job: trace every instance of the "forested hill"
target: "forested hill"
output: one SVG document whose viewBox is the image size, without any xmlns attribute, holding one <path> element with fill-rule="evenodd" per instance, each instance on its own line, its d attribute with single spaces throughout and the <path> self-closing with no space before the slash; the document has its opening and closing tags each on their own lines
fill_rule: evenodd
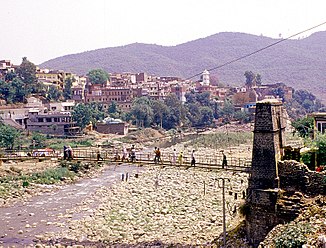
<svg viewBox="0 0 326 248">
<path fill-rule="evenodd" d="M 262 48 L 277 41 L 271 38 L 240 33 L 229 33 L 225 32 L 175 46 L 164 46 L 138 43 L 117 47 L 106 48 L 60 57 L 47 61 L 40 65 L 42 68 L 61 69 L 79 74 L 85 74 L 90 70 L 96 68 L 102 68 L 109 72 L 142 72 L 162 76 L 176 76 L 187 78 L 204 70 L 212 68 Z M 223 84 L 238 85 L 244 83 L 244 71 L 249 70 L 261 74 L 263 83 L 283 82 L 298 89 L 305 89 L 309 90 L 325 102 L 326 98 L 326 31 L 315 33 L 305 39 L 288 40 L 249 57 L 228 65 L 217 70 L 211 71 L 211 75 L 216 75 Z"/>
</svg>

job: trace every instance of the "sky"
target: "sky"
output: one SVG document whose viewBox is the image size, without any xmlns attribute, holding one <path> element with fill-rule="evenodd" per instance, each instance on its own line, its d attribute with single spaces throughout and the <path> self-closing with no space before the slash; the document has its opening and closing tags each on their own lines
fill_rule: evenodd
<svg viewBox="0 0 326 248">
<path fill-rule="evenodd" d="M 0 0 L 1 9 L 0 14 L 0 59 L 10 60 L 15 64 L 20 64 L 23 57 L 27 57 L 35 65 L 60 56 L 103 48 L 127 45 L 135 42 L 168 46 L 173 46 L 222 32 L 239 32 L 276 38 L 289 36 L 324 22 L 326 22 L 326 0 L 321 0 Z M 315 32 L 326 30 L 326 24 L 309 32 L 300 35 L 301 38 Z"/>
</svg>

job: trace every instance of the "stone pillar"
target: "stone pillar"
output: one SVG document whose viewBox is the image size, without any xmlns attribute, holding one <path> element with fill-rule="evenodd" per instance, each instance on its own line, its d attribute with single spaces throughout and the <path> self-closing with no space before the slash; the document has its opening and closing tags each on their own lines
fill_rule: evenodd
<svg viewBox="0 0 326 248">
<path fill-rule="evenodd" d="M 265 237 L 272 228 L 279 223 L 276 207 L 277 201 L 280 197 L 278 170 L 277 162 L 281 159 L 282 149 L 285 144 L 285 139 L 284 135 L 286 122 L 284 116 L 284 110 L 281 102 L 274 100 L 265 100 L 256 104 L 256 109 L 253 146 L 252 162 L 251 175 L 249 181 L 247 204 L 249 204 L 250 210 L 246 217 L 247 234 L 250 242 L 256 247 Z"/>
<path fill-rule="evenodd" d="M 262 189 L 279 188 L 278 179 L 278 172 L 277 163 L 283 154 L 283 148 L 285 145 L 285 137 L 284 135 L 286 123 L 284 116 L 284 110 L 281 102 L 272 99 L 267 101 L 257 102 L 256 107 L 253 147 L 252 162 L 252 172 L 249 186 L 249 190 L 256 189 Z"/>
</svg>

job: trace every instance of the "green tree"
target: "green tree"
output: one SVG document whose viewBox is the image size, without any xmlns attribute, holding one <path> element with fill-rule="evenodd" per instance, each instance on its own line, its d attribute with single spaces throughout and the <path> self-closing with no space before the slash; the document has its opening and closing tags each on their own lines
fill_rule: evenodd
<svg viewBox="0 0 326 248">
<path fill-rule="evenodd" d="M 15 93 L 14 95 L 13 102 L 24 102 L 24 101 L 29 93 L 28 89 L 26 89 L 25 84 L 18 78 L 14 78 L 11 84 L 14 89 Z"/>
<path fill-rule="evenodd" d="M 312 117 L 302 117 L 304 118 L 300 118 L 292 122 L 292 126 L 294 127 L 296 132 L 298 132 L 300 137 L 308 137 L 312 134 L 314 126 L 314 118 Z"/>
<path fill-rule="evenodd" d="M 89 71 L 87 75 L 89 79 L 89 81 L 95 84 L 99 84 L 104 85 L 109 79 L 109 74 L 105 71 L 102 69 L 94 69 L 90 71 Z"/>
<path fill-rule="evenodd" d="M 17 75 L 20 77 L 23 82 L 30 85 L 35 83 L 37 82 L 36 73 L 36 66 L 25 57 L 23 57 L 22 62 L 20 65 L 16 70 Z"/>
<path fill-rule="evenodd" d="M 233 118 L 235 111 L 234 105 L 233 105 L 231 100 L 225 100 L 224 103 L 224 105 L 222 109 L 221 110 L 221 114 L 225 119 L 225 120 L 229 121 Z"/>
<path fill-rule="evenodd" d="M 262 84 L 262 78 L 260 74 L 256 74 L 255 79 L 256 81 L 256 85 L 260 85 L 259 86 Z"/>
<path fill-rule="evenodd" d="M 154 117 L 153 116 L 154 120 L 153 121 L 162 128 L 163 126 L 163 119 L 164 119 L 168 116 L 169 112 L 169 108 L 167 106 L 164 102 L 165 101 L 159 100 L 152 100 L 152 106 Z"/>
<path fill-rule="evenodd" d="M 74 81 L 75 83 L 76 79 L 73 77 L 69 77 L 65 79 L 64 87 L 64 91 L 63 95 L 65 99 L 66 100 L 71 99 L 72 95 L 72 85 Z"/>
<path fill-rule="evenodd" d="M 246 71 L 244 74 L 244 75 L 246 79 L 245 85 L 249 88 L 251 88 L 252 87 L 255 80 L 255 74 L 251 71 Z"/>
<path fill-rule="evenodd" d="M 141 98 L 136 98 L 133 102 L 131 110 L 131 112 L 134 117 L 136 121 L 137 126 L 144 127 L 149 127 L 152 123 L 154 115 L 153 110 L 151 107 L 151 101 L 149 98 L 145 97 L 139 97 Z"/>
<path fill-rule="evenodd" d="M 76 121 L 78 126 L 82 129 L 84 129 L 92 120 L 92 108 L 91 108 L 85 104 L 79 103 L 81 104 L 77 104 L 72 112 L 72 117 L 74 121 Z"/>
<path fill-rule="evenodd" d="M 249 114 L 245 112 L 240 110 L 241 111 L 236 111 L 234 114 L 234 118 L 240 122 L 241 123 L 249 123 L 251 119 L 250 120 L 250 116 Z"/>
<path fill-rule="evenodd" d="M 6 83 L 8 82 L 2 81 L 0 79 L 0 94 L 1 98 L 5 99 L 7 103 L 13 103 L 15 98 L 16 89 L 13 87 L 11 83 Z"/>
<path fill-rule="evenodd" d="M 56 101 L 57 101 L 61 98 L 62 94 L 62 91 L 57 88 L 57 87 L 53 85 L 52 84 L 49 88 L 47 95 L 47 97 L 46 98 L 51 101 L 51 100 Z"/>
<path fill-rule="evenodd" d="M 186 105 L 187 107 L 187 117 L 193 127 L 200 126 L 201 124 L 201 117 L 200 106 L 196 101 L 195 103 L 191 103 Z"/>
<path fill-rule="evenodd" d="M 36 148 L 42 148 L 46 146 L 46 136 L 42 134 L 37 132 L 33 132 L 32 139 L 32 144 L 35 145 Z"/>
<path fill-rule="evenodd" d="M 0 125 L 0 143 L 1 147 L 4 147 L 8 149 L 13 149 L 15 145 L 19 142 L 20 138 L 20 132 L 14 128 L 6 125 L 1 124 L 3 125 Z"/>
<path fill-rule="evenodd" d="M 185 108 L 175 94 L 171 94 L 169 95 L 168 95 L 164 101 L 164 102 L 167 106 L 169 110 L 169 115 L 163 121 L 163 127 L 167 129 L 175 128 L 178 127 L 182 126 L 188 121 L 186 117 L 186 113 L 187 113 Z"/>
<path fill-rule="evenodd" d="M 120 110 L 117 103 L 114 101 L 112 101 L 109 106 L 108 109 L 108 113 L 111 115 L 119 115 L 120 111 Z"/>
<path fill-rule="evenodd" d="M 200 125 L 203 126 L 210 126 L 212 123 L 214 118 L 213 114 L 213 110 L 207 106 L 202 106 L 204 107 L 200 107 Z"/>
</svg>

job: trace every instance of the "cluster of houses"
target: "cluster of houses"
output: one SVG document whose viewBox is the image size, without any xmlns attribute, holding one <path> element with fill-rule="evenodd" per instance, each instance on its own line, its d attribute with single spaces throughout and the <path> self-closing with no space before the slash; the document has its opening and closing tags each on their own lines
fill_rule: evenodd
<svg viewBox="0 0 326 248">
<path fill-rule="evenodd" d="M 68 78 L 74 78 L 71 89 L 72 95 L 70 101 L 54 103 L 50 102 L 46 103 L 34 97 L 29 98 L 27 102 L 24 106 L 16 106 L 0 105 L 0 117 L 7 123 L 14 126 L 32 131 L 39 131 L 47 134 L 58 135 L 75 135 L 79 133 L 79 129 L 73 121 L 71 117 L 71 111 L 75 104 L 81 103 L 98 102 L 102 103 L 103 107 L 108 108 L 114 102 L 118 105 L 120 109 L 127 111 L 131 108 L 133 100 L 138 97 L 146 96 L 158 100 L 163 100 L 170 94 L 174 93 L 182 103 L 186 103 L 186 93 L 191 92 L 203 93 L 209 91 L 211 99 L 215 101 L 222 106 L 226 98 L 231 98 L 234 105 L 237 109 L 250 113 L 254 113 L 256 102 L 268 98 L 276 98 L 287 101 L 292 99 L 293 88 L 289 87 L 282 83 L 263 85 L 255 85 L 239 87 L 221 87 L 215 83 L 211 83 L 210 74 L 207 70 L 204 70 L 199 80 L 193 81 L 171 76 L 166 77 L 149 75 L 145 72 L 139 73 L 111 73 L 108 81 L 104 84 L 94 84 L 88 80 L 87 76 L 81 76 L 60 70 L 53 70 L 37 68 L 36 75 L 38 82 L 42 83 L 47 86 L 54 85 L 59 89 L 64 90 L 65 80 Z M 125 134 L 128 130 L 126 123 L 106 120 L 98 131 L 105 132 L 113 132 L 121 134 Z M 0 60 L 0 80 L 9 72 L 14 72 L 17 67 L 8 60 Z M 282 99 L 280 97 L 277 92 L 282 92 Z M 326 124 L 322 122 L 322 127 Z"/>
</svg>

